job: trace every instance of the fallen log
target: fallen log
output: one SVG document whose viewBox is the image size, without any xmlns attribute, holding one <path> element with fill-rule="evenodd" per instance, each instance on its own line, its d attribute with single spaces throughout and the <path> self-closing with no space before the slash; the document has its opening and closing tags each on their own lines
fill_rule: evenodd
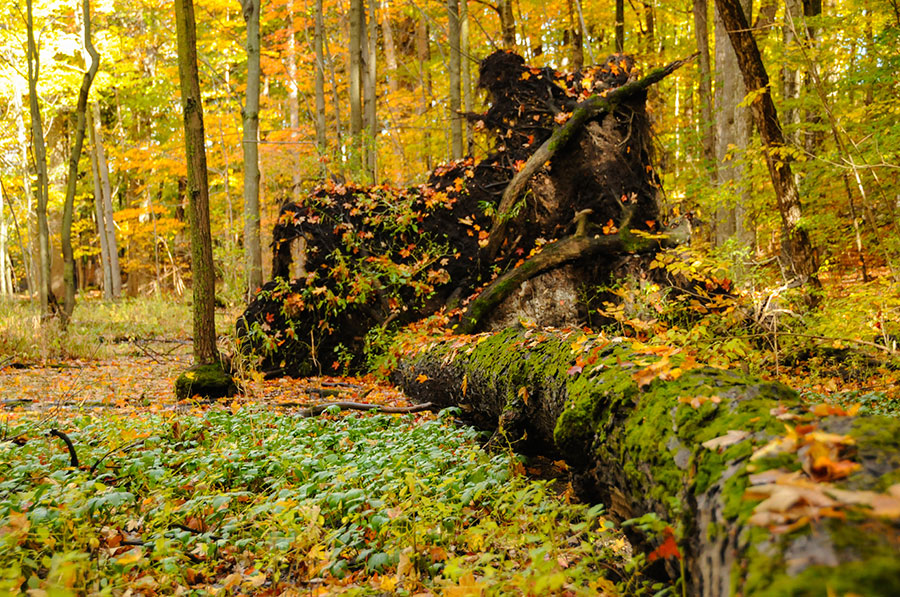
<svg viewBox="0 0 900 597">
<path fill-rule="evenodd" d="M 586 500 L 603 502 L 614 516 L 625 520 L 653 512 L 673 526 L 678 549 L 660 549 L 660 542 L 650 546 L 673 578 L 684 574 L 686 594 L 707 596 L 736 595 L 900 595 L 900 422 L 892 418 L 854 416 L 838 407 L 822 405 L 810 412 L 791 388 L 732 371 L 700 366 L 681 350 L 581 333 L 518 328 L 494 334 L 452 337 L 412 349 L 400 362 L 393 378 L 414 401 L 431 402 L 437 407 L 458 406 L 473 424 L 496 431 L 494 441 L 507 441 L 517 449 L 564 457 L 570 468 L 573 485 Z"/>
</svg>

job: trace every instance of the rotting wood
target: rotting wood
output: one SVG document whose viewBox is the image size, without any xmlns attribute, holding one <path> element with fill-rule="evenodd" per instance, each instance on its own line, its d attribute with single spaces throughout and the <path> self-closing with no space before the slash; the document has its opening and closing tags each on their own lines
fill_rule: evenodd
<svg viewBox="0 0 900 597">
<path fill-rule="evenodd" d="M 748 595 L 900 594 L 900 453 L 897 449 L 900 421 L 888 417 L 815 416 L 800 403 L 797 393 L 787 387 L 735 372 L 698 366 L 676 350 L 581 333 L 518 328 L 495 334 L 452 337 L 419 347 L 402 358 L 394 378 L 412 400 L 462 408 L 465 418 L 521 450 L 564 457 L 571 471 L 573 485 L 585 499 L 602 502 L 619 519 L 654 513 L 674 527 L 682 560 L 665 560 L 665 568 L 675 578 L 685 571 L 685 594 L 705 596 Z M 659 543 L 637 535 L 632 537 L 642 548 L 658 547 Z M 829 457 L 816 463 L 811 454 L 823 450 Z M 842 465 L 850 475 L 830 473 Z"/>
</svg>

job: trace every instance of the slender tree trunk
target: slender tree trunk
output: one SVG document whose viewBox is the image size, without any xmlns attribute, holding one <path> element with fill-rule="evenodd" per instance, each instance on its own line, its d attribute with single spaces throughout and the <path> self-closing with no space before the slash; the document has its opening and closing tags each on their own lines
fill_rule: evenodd
<svg viewBox="0 0 900 597">
<path fill-rule="evenodd" d="M 37 180 L 36 199 L 37 228 L 39 259 L 38 275 L 36 276 L 42 312 L 49 314 L 51 294 L 50 285 L 50 244 L 47 211 L 49 196 L 49 187 L 46 152 L 42 121 L 38 98 L 37 82 L 39 77 L 40 64 L 34 36 L 33 13 L 32 0 L 27 0 L 27 55 L 30 111 L 32 120 L 32 139 Z"/>
<path fill-rule="evenodd" d="M 569 17 L 569 44 L 571 49 L 570 56 L 573 70 L 578 71 L 582 69 L 584 62 L 583 39 L 583 33 L 578 15 L 575 8 L 575 0 L 567 0 L 567 6 Z"/>
<path fill-rule="evenodd" d="M 367 130 L 365 141 L 365 163 L 367 173 L 373 183 L 377 181 L 377 141 L 379 130 L 377 116 L 376 90 L 377 70 L 377 22 L 378 0 L 369 0 L 369 9 L 368 22 L 364 11 L 363 16 L 363 26 L 366 31 L 365 42 L 365 53 L 363 57 L 364 71 L 364 92 L 365 126 Z"/>
<path fill-rule="evenodd" d="M 107 158 L 103 144 L 99 105 L 95 103 L 92 107 L 93 111 L 93 140 L 97 161 L 99 177 L 102 193 L 102 204 L 104 224 L 109 255 L 108 266 L 111 284 L 112 299 L 116 299 L 121 296 L 122 288 L 121 274 L 118 256 L 118 247 L 115 232 L 116 228 L 112 200 L 112 192 Z"/>
<path fill-rule="evenodd" d="M 261 71 L 260 66 L 260 0 L 241 0 L 247 31 L 246 47 L 248 64 L 246 98 L 242 113 L 243 127 L 244 181 L 243 187 L 244 203 L 244 245 L 247 281 L 247 295 L 251 298 L 262 284 L 262 264 L 260 234 L 260 210 L 259 189 L 260 179 L 258 149 L 259 104 Z M 205 169 L 202 175 L 205 181 Z"/>
<path fill-rule="evenodd" d="M 423 18 L 418 21 L 416 32 L 416 48 L 422 98 L 418 113 L 422 116 L 427 114 L 430 106 L 431 86 L 430 72 L 427 66 L 430 54 L 428 25 Z M 426 171 L 431 171 L 433 167 L 429 126 L 426 121 L 422 126 L 425 167 Z"/>
<path fill-rule="evenodd" d="M 819 287 L 817 257 L 806 230 L 800 226 L 801 210 L 800 198 L 792 174 L 789 157 L 781 151 L 784 145 L 784 137 L 768 85 L 769 81 L 760 53 L 748 25 L 747 19 L 736 0 L 715 0 L 738 60 L 746 88 L 761 91 L 751 104 L 752 113 L 764 145 L 767 164 L 776 194 L 777 202 L 782 221 L 782 235 L 788 261 L 793 274 L 802 281 Z"/>
<path fill-rule="evenodd" d="M 393 28 L 390 16 L 390 0 L 385 0 L 382 5 L 381 21 L 382 25 L 384 50 L 387 69 L 386 75 L 389 91 L 393 93 L 397 91 L 399 87 L 398 70 L 398 63 L 394 38 Z"/>
<path fill-rule="evenodd" d="M 624 53 L 624 0 L 616 0 L 615 5 L 615 49 L 616 53 Z"/>
<path fill-rule="evenodd" d="M 96 133 L 96 117 L 89 112 L 92 151 L 91 152 L 91 159 L 94 193 L 95 216 L 101 251 L 101 266 L 104 298 L 110 300 L 114 298 L 113 290 L 110 247 L 108 242 L 107 227 L 104 208 L 104 194 L 100 176 L 98 155 L 99 149 Z"/>
<path fill-rule="evenodd" d="M 747 91 L 740 74 L 737 58 L 729 40 L 727 29 L 722 22 L 717 6 L 715 19 L 716 67 L 716 81 L 715 92 L 716 124 L 715 137 L 718 185 L 727 189 L 728 202 L 723 202 L 717 207 L 715 227 L 715 243 L 720 245 L 730 238 L 735 238 L 744 246 L 754 246 L 753 235 L 746 222 L 746 206 L 749 200 L 749 189 L 745 181 L 745 172 L 741 161 L 748 146 L 752 130 L 749 110 L 739 105 L 746 95 Z M 741 0 L 739 6 L 746 15 L 750 10 L 750 0 Z"/>
<path fill-rule="evenodd" d="M 446 0 L 449 24 L 448 33 L 450 51 L 449 62 L 449 112 L 448 117 L 451 135 L 450 157 L 454 160 L 462 158 L 463 145 L 462 122 L 460 118 L 461 104 L 461 64 L 460 43 L 459 0 Z"/>
<path fill-rule="evenodd" d="M 709 172 L 711 181 L 715 183 L 717 179 L 715 132 L 713 119 L 712 80 L 709 45 L 708 20 L 708 5 L 707 0 L 693 0 L 693 9 L 694 30 L 699 58 L 699 83 L 698 88 L 701 111 L 701 121 L 700 125 L 702 146 L 702 155 L 704 163 Z"/>
<path fill-rule="evenodd" d="M 291 140 L 295 142 L 299 139 L 299 114 L 300 110 L 299 99 L 299 90 L 297 68 L 297 50 L 293 0 L 288 1 L 288 49 L 286 58 L 288 74 L 288 98 L 289 120 L 291 131 Z M 293 202 L 299 202 L 300 198 L 301 176 L 300 164 L 295 161 L 291 166 L 292 185 L 291 195 Z"/>
<path fill-rule="evenodd" d="M 350 134 L 352 138 L 351 157 L 351 171 L 357 171 L 362 152 L 363 108 L 362 57 L 364 26 L 364 19 L 363 0 L 350 0 L 349 23 L 349 69 Z"/>
<path fill-rule="evenodd" d="M 5 188 L 0 185 L 0 295 L 12 295 L 13 291 L 10 276 L 10 266 L 7 244 L 7 224 L 5 212 Z"/>
<path fill-rule="evenodd" d="M 316 63 L 315 68 L 315 103 L 316 107 L 315 124 L 317 144 L 317 148 L 321 166 L 319 166 L 323 180 L 327 174 L 327 167 L 325 159 L 327 152 L 327 139 L 325 107 L 324 76 L 324 68 L 325 60 L 323 44 L 324 31 L 323 10 L 323 0 L 316 0 L 314 34 L 314 50 Z"/>
<path fill-rule="evenodd" d="M 175 4 L 181 96 L 183 110 L 189 199 L 192 262 L 193 310 L 193 352 L 195 362 L 199 365 L 211 364 L 218 360 L 214 316 L 214 276 L 209 213 L 209 198 L 203 117 L 197 61 L 195 19 L 192 0 L 176 0 Z"/>
<path fill-rule="evenodd" d="M 781 70 L 782 84 L 782 99 L 784 106 L 784 123 L 788 131 L 785 136 L 794 144 L 800 146 L 802 138 L 802 133 L 799 129 L 800 119 L 800 110 L 796 104 L 799 102 L 802 85 L 802 70 L 790 66 L 793 61 L 785 60 Z M 786 54 L 792 50 L 796 50 L 796 44 L 801 43 L 798 39 L 793 27 L 793 23 L 801 23 L 803 12 L 803 0 L 785 0 L 785 6 L 784 23 L 782 29 L 782 37 L 783 47 Z"/>
<path fill-rule="evenodd" d="M 34 302 L 34 292 L 37 285 L 37 276 L 34 258 L 36 252 L 34 248 L 37 235 L 33 233 L 36 228 L 35 216 L 33 208 L 33 197 L 31 185 L 31 176 L 28 159 L 28 143 L 26 130 L 24 122 L 24 110 L 21 90 L 17 87 L 13 92 L 13 108 L 16 115 L 16 134 L 19 147 L 20 168 L 23 184 L 23 192 L 26 210 L 24 223 L 28 233 L 29 245 L 27 253 L 23 245 L 22 256 L 26 276 L 29 298 Z"/>
<path fill-rule="evenodd" d="M 460 14 L 460 44 L 462 56 L 462 72 L 461 72 L 463 91 L 463 111 L 468 114 L 473 112 L 471 76 L 471 53 L 469 37 L 469 21 L 468 0 L 459 0 Z M 472 156 L 474 149 L 474 133 L 473 126 L 470 120 L 466 117 L 466 147 L 465 152 L 467 156 Z"/>
<path fill-rule="evenodd" d="M 92 43 L 91 36 L 90 0 L 82 0 L 84 47 L 90 58 L 89 68 L 84 74 L 76 106 L 76 129 L 74 143 L 69 158 L 68 177 L 61 232 L 64 267 L 64 276 L 65 293 L 61 324 L 66 327 L 74 310 L 75 303 L 76 281 L 74 254 L 71 242 L 71 232 L 73 220 L 74 202 L 78 176 L 78 167 L 82 151 L 86 128 L 86 117 L 89 91 L 99 66 L 99 55 Z"/>
<path fill-rule="evenodd" d="M 508 50 L 513 50 L 517 47 L 515 19 L 513 8 L 512 0 L 499 0 L 498 6 L 501 25 L 503 47 Z"/>
</svg>

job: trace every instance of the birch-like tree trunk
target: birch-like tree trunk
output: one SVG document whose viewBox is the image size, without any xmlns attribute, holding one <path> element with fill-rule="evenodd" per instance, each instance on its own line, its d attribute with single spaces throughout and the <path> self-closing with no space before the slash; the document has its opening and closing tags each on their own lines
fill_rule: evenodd
<svg viewBox="0 0 900 597">
<path fill-rule="evenodd" d="M 188 186 L 187 191 L 189 202 L 192 263 L 193 317 L 193 355 L 197 365 L 212 364 L 218 360 L 214 316 L 214 276 L 209 211 L 209 197 L 203 116 L 197 61 L 195 20 L 192 0 L 175 0 L 179 73 L 184 124 Z M 255 0 L 246 0 L 247 5 Z"/>
<path fill-rule="evenodd" d="M 76 105 L 76 128 L 73 146 L 70 154 L 66 194 L 64 205 L 61 234 L 64 269 L 63 275 L 65 291 L 62 315 L 62 327 L 66 327 L 74 310 L 75 303 L 76 279 L 74 256 L 71 240 L 71 232 L 73 220 L 74 202 L 78 176 L 78 170 L 86 129 L 88 97 L 91 86 L 99 66 L 99 55 L 93 45 L 91 38 L 91 21 L 89 0 L 82 0 L 83 26 L 83 41 L 85 50 L 90 58 L 90 64 L 83 77 Z"/>
<path fill-rule="evenodd" d="M 29 103 L 32 122 L 32 140 L 36 174 L 37 176 L 36 207 L 38 249 L 39 253 L 37 283 L 42 313 L 49 314 L 51 302 L 50 277 L 50 244 L 47 211 L 49 196 L 49 184 L 43 126 L 38 97 L 37 83 L 39 78 L 40 62 L 34 35 L 33 8 L 33 0 L 26 0 L 27 22 L 27 59 L 29 94 Z"/>
<path fill-rule="evenodd" d="M 262 284 L 262 264 L 260 234 L 260 212 L 259 189 L 260 179 L 258 151 L 259 104 L 261 71 L 260 66 L 260 0 L 241 0 L 244 18 L 247 30 L 246 49 L 247 53 L 247 81 L 245 105 L 242 110 L 243 126 L 244 182 L 243 184 L 244 208 L 244 244 L 248 297 L 252 297 Z M 205 169 L 202 176 L 206 179 Z"/>
</svg>

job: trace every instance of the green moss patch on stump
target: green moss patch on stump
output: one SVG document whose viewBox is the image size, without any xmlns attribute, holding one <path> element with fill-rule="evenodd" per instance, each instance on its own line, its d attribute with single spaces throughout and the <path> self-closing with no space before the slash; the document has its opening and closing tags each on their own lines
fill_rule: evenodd
<svg viewBox="0 0 900 597">
<path fill-rule="evenodd" d="M 176 396 L 180 401 L 195 396 L 206 398 L 214 398 L 230 397 L 237 393 L 237 388 L 231 375 L 224 370 L 220 361 L 210 364 L 194 365 L 178 377 L 175 383 Z"/>
</svg>

